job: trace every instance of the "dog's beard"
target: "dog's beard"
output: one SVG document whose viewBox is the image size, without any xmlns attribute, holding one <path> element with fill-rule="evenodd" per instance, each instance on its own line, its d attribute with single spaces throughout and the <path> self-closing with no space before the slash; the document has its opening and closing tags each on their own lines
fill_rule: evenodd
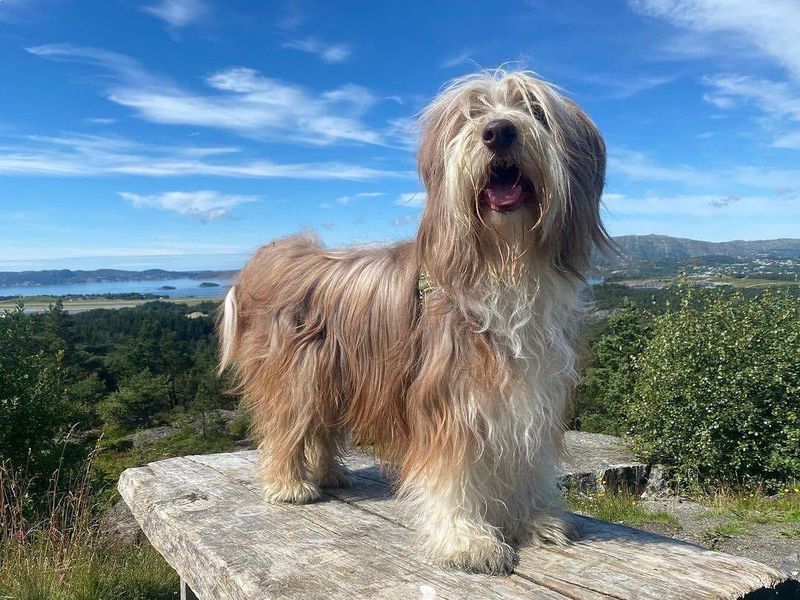
<svg viewBox="0 0 800 600">
<path fill-rule="evenodd" d="M 485 148 L 479 136 L 483 121 L 466 122 L 448 146 L 444 180 L 444 196 L 453 221 L 467 236 L 470 228 L 475 232 L 483 255 L 487 260 L 486 271 L 492 281 L 511 283 L 515 286 L 526 278 L 532 261 L 546 250 L 542 245 L 559 211 L 564 207 L 566 170 L 560 154 L 550 139 L 532 117 L 521 115 L 513 119 L 521 138 L 513 150 L 498 156 Z"/>
<path fill-rule="evenodd" d="M 534 263 L 542 252 L 541 243 L 548 199 L 548 192 L 555 186 L 547 179 L 546 168 L 530 158 L 520 160 L 520 156 L 494 157 L 478 152 L 473 163 L 465 165 L 450 191 L 463 195 L 453 205 L 462 207 L 464 215 L 456 217 L 463 226 L 474 228 L 485 264 L 486 283 L 495 290 L 508 287 L 517 289 L 535 275 Z"/>
</svg>

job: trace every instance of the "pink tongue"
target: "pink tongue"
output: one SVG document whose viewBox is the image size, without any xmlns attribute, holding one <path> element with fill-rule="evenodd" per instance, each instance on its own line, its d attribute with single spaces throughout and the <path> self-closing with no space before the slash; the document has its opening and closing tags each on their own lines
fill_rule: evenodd
<svg viewBox="0 0 800 600">
<path fill-rule="evenodd" d="M 505 208 L 514 206 L 519 203 L 522 192 L 522 188 L 520 184 L 513 185 L 496 185 L 486 188 L 486 192 L 491 205 L 498 208 Z"/>
</svg>

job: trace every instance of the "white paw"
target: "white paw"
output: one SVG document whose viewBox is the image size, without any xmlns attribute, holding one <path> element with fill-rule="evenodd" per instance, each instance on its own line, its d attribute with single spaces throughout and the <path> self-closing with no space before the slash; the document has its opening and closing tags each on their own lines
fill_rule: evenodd
<svg viewBox="0 0 800 600">
<path fill-rule="evenodd" d="M 321 498 L 322 494 L 318 486 L 312 482 L 306 481 L 293 481 L 284 483 L 270 482 L 265 485 L 264 490 L 264 497 L 267 502 L 272 503 L 285 503 L 304 504 L 316 501 Z"/>
<path fill-rule="evenodd" d="M 514 563 L 514 553 L 511 547 L 495 538 L 487 536 L 482 537 L 463 539 L 460 547 L 444 552 L 440 555 L 435 557 L 439 563 L 445 566 L 452 567 L 472 573 L 496 574 L 508 574 L 513 571 Z"/>
</svg>

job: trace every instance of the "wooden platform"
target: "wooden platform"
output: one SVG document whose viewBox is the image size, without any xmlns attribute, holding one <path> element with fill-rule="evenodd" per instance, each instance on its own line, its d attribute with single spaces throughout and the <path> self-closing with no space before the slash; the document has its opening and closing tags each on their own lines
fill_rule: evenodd
<svg viewBox="0 0 800 600">
<path fill-rule="evenodd" d="M 737 598 L 796 598 L 798 583 L 767 565 L 625 527 L 577 516 L 581 539 L 568 548 L 526 548 L 520 552 L 520 562 L 511 576 L 493 577 L 440 569 L 419 556 L 410 542 L 410 533 L 385 479 L 370 458 L 359 454 L 348 459 L 357 483 L 351 490 L 328 490 L 324 501 L 307 506 L 269 505 L 263 502 L 253 475 L 256 451 L 175 458 L 124 471 L 118 488 L 148 538 L 187 584 L 184 597 L 205 600 L 287 598 L 320 599 L 342 598 L 399 599 L 469 598 L 474 599 L 526 598 L 598 600 L 602 599 Z"/>
</svg>

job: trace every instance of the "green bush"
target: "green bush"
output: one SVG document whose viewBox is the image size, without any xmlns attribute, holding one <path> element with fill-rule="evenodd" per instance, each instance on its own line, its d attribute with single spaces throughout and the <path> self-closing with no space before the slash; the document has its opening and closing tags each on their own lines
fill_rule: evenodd
<svg viewBox="0 0 800 600">
<path fill-rule="evenodd" d="M 13 311 L 4 311 L 0 316 L 0 462 L 9 461 L 12 466 L 34 474 L 51 473 L 61 456 L 56 444 L 70 428 L 65 421 L 66 407 L 66 389 L 64 368 L 62 363 L 63 351 L 48 352 L 40 349 L 30 342 L 34 335 L 34 324 L 25 314 L 21 305 Z"/>
<path fill-rule="evenodd" d="M 104 422 L 114 428 L 124 430 L 150 426 L 154 423 L 154 417 L 169 408 L 169 389 L 167 377 L 163 375 L 152 375 L 148 369 L 125 378 L 117 391 L 113 393 L 99 405 L 98 411 Z"/>
<path fill-rule="evenodd" d="M 637 449 L 647 460 L 668 465 L 674 478 L 687 483 L 770 482 L 800 477 L 800 303 L 785 292 L 767 292 L 751 299 L 737 293 L 703 293 L 686 288 L 676 309 L 654 318 L 651 336 L 642 353 L 634 360 L 635 382 L 627 403 L 628 428 Z"/>
<path fill-rule="evenodd" d="M 646 341 L 648 316 L 642 311 L 635 308 L 629 301 L 623 307 L 609 316 L 601 333 L 591 345 L 588 362 L 576 395 L 572 427 L 585 431 L 618 435 L 624 434 L 626 427 L 625 400 L 632 395 L 636 374 L 633 362 L 641 352 Z"/>
</svg>

